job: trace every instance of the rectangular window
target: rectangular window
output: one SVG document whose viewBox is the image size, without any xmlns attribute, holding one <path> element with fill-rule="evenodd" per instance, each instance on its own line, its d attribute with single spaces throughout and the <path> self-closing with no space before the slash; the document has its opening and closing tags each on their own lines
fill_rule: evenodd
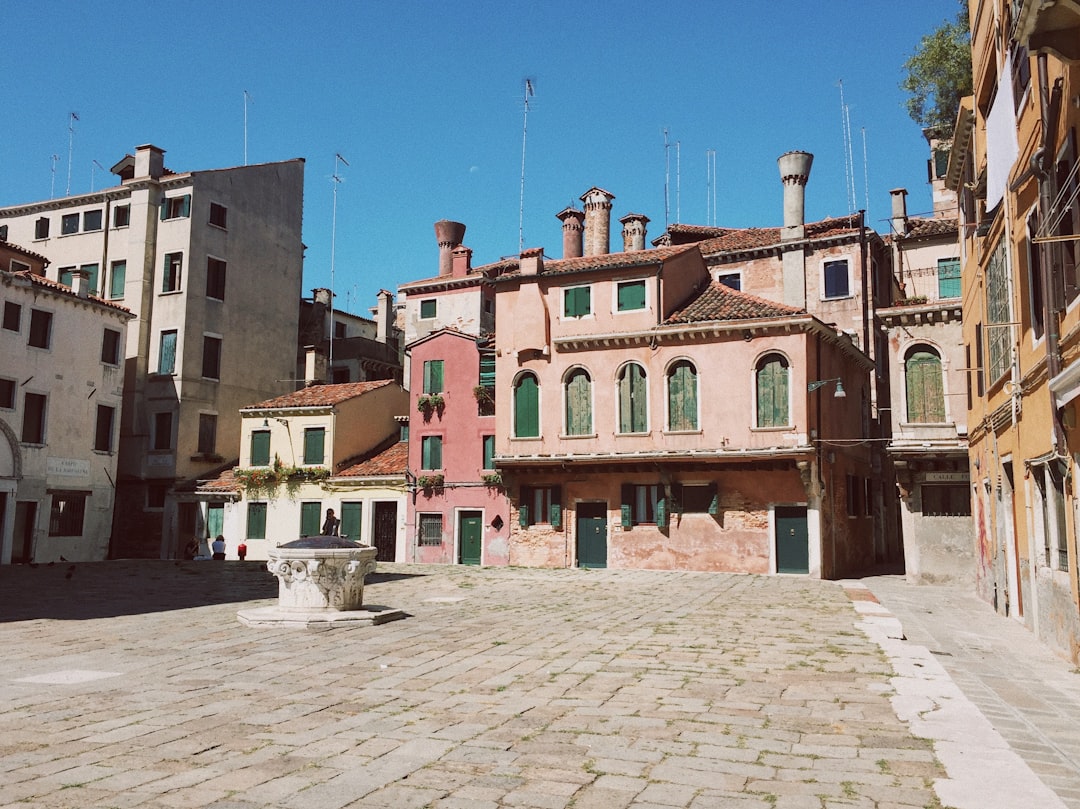
<svg viewBox="0 0 1080 809">
<path fill-rule="evenodd" d="M 306 428 L 304 431 L 304 465 L 322 464 L 324 460 L 325 427 L 317 427 L 315 428 Z"/>
<path fill-rule="evenodd" d="M 634 281 L 621 282 L 617 284 L 617 311 L 621 312 L 645 309 L 646 303 L 646 284 L 645 279 Z"/>
<path fill-rule="evenodd" d="M 205 455 L 214 455 L 216 452 L 216 436 L 217 416 L 213 414 L 200 413 L 199 418 L 198 453 Z"/>
<path fill-rule="evenodd" d="M 227 226 L 227 208 L 219 203 L 210 202 L 209 224 L 225 229 Z"/>
<path fill-rule="evenodd" d="M 684 514 L 718 514 L 718 497 L 717 488 L 715 483 L 707 484 L 685 484 L 677 485 L 673 494 L 678 503 L 678 510 Z"/>
<path fill-rule="evenodd" d="M 160 510 L 164 509 L 166 498 L 170 487 L 169 484 L 149 484 L 146 493 L 146 505 L 147 509 Z"/>
<path fill-rule="evenodd" d="M 52 493 L 49 530 L 49 537 L 77 537 L 82 536 L 83 530 L 86 496 L 83 492 Z"/>
<path fill-rule="evenodd" d="M 83 217 L 83 231 L 98 231 L 102 229 L 102 211 L 98 209 L 84 212 Z"/>
<path fill-rule="evenodd" d="M 126 261 L 114 261 L 111 266 L 111 270 L 109 282 L 109 297 L 113 300 L 123 299 L 126 280 Z"/>
<path fill-rule="evenodd" d="M 664 488 L 657 484 L 623 484 L 622 489 L 622 522 L 624 528 L 629 528 L 635 525 L 644 524 L 654 524 L 664 527 L 666 523 L 666 502 L 663 497 Z"/>
<path fill-rule="evenodd" d="M 226 268 L 226 262 L 215 258 L 208 258 L 206 286 L 206 296 L 214 299 L 221 300 L 225 300 Z"/>
<path fill-rule="evenodd" d="M 824 298 L 829 299 L 848 297 L 850 295 L 849 282 L 848 263 L 846 259 L 825 262 L 823 270 L 824 284 Z"/>
<path fill-rule="evenodd" d="M 51 344 L 51 336 L 52 314 L 41 310 L 31 309 L 30 326 L 28 344 L 33 347 L 48 349 Z"/>
<path fill-rule="evenodd" d="M 24 272 L 28 272 L 32 269 L 30 265 L 12 258 L 10 269 L 12 273 Z M 0 236 L 2 236 L 2 230 L 8 226 L 0 226 Z"/>
<path fill-rule="evenodd" d="M 115 408 L 106 406 L 98 405 L 94 445 L 94 450 L 102 452 L 110 452 L 112 449 L 113 429 Z"/>
<path fill-rule="evenodd" d="M 1012 325 L 1008 325 L 1012 319 L 1008 290 L 1009 282 L 1007 261 L 1004 240 L 999 240 L 988 263 L 986 277 L 987 324 L 985 328 L 987 345 L 989 380 L 991 384 L 1004 375 L 1012 363 L 1011 348 Z"/>
<path fill-rule="evenodd" d="M 418 543 L 422 546 L 438 546 L 442 544 L 442 533 L 443 515 L 440 513 L 422 513 L 418 515 Z"/>
<path fill-rule="evenodd" d="M 443 374 L 444 360 L 430 360 L 424 362 L 423 394 L 433 394 L 443 392 L 443 387 L 444 381 Z"/>
<path fill-rule="evenodd" d="M 20 331 L 21 325 L 21 305 L 9 301 L 5 301 L 3 314 L 2 329 L 16 332 Z"/>
<path fill-rule="evenodd" d="M 484 350 L 479 355 L 479 384 L 476 394 L 479 416 L 493 416 L 495 412 L 495 352 Z"/>
<path fill-rule="evenodd" d="M 87 274 L 87 288 L 90 294 L 96 295 L 99 294 L 99 266 L 96 262 L 92 264 L 84 264 L 79 268 Z"/>
<path fill-rule="evenodd" d="M 258 430 L 251 433 L 250 457 L 250 466 L 265 466 L 269 465 L 270 459 L 270 430 Z"/>
<path fill-rule="evenodd" d="M 961 266 L 958 258 L 938 259 L 938 298 L 957 298 L 961 296 Z"/>
<path fill-rule="evenodd" d="M 74 273 L 76 268 L 73 266 L 67 266 L 58 268 L 58 279 L 61 284 L 73 288 L 74 284 Z"/>
<path fill-rule="evenodd" d="M 340 533 L 343 538 L 348 538 L 354 541 L 359 541 L 361 535 L 362 525 L 362 502 L 357 501 L 341 502 L 340 527 Z"/>
<path fill-rule="evenodd" d="M 581 286 L 564 289 L 564 317 L 569 318 L 574 318 L 583 317 L 591 314 L 591 287 L 587 286 Z"/>
<path fill-rule="evenodd" d="M 165 293 L 179 291 L 181 287 L 182 253 L 170 253 L 165 256 L 164 263 L 161 292 Z"/>
<path fill-rule="evenodd" d="M 555 528 L 561 527 L 561 489 L 557 486 L 538 487 L 522 486 L 519 503 L 519 526 L 524 527 L 540 524 L 547 524 Z"/>
<path fill-rule="evenodd" d="M 717 282 L 723 285 L 734 290 L 741 290 L 741 274 L 736 272 L 737 273 L 722 273 L 717 275 Z"/>
<path fill-rule="evenodd" d="M 152 449 L 156 450 L 170 450 L 173 446 L 173 413 L 169 411 L 154 413 L 154 432 Z"/>
<path fill-rule="evenodd" d="M 41 217 L 35 221 L 35 240 L 47 239 L 49 237 L 50 227 L 50 220 L 46 217 Z"/>
<path fill-rule="evenodd" d="M 319 536 L 321 532 L 320 520 L 321 502 L 317 501 L 313 502 L 301 502 L 300 527 L 300 536 Z"/>
<path fill-rule="evenodd" d="M 430 435 L 422 437 L 421 441 L 422 455 L 422 459 L 421 468 L 425 470 L 435 470 L 442 469 L 442 436 Z"/>
<path fill-rule="evenodd" d="M 347 333 L 346 329 L 347 327 L 345 322 L 335 321 L 333 330 L 335 339 L 345 339 Z"/>
<path fill-rule="evenodd" d="M 432 319 L 436 317 L 437 309 L 437 299 L 428 299 L 420 301 L 420 319 Z"/>
<path fill-rule="evenodd" d="M 161 207 L 161 218 L 162 220 L 186 217 L 190 216 L 190 208 L 191 194 L 186 195 L 166 198 L 162 200 Z"/>
<path fill-rule="evenodd" d="M 175 373 L 176 352 L 177 344 L 177 330 L 162 331 L 160 337 L 158 370 L 157 373 L 162 374 L 171 374 Z"/>
<path fill-rule="evenodd" d="M 62 235 L 68 235 L 77 233 L 79 228 L 79 213 L 71 213 L 62 215 L 62 224 L 61 231 Z"/>
<path fill-rule="evenodd" d="M 14 410 L 15 406 L 16 381 L 11 379 L 0 378 L 0 409 Z"/>
<path fill-rule="evenodd" d="M 971 501 L 969 489 L 966 485 L 953 485 L 925 484 L 921 487 L 922 503 L 922 515 L 927 516 L 971 516 Z"/>
<path fill-rule="evenodd" d="M 248 502 L 247 516 L 246 539 L 266 539 L 266 531 L 267 503 L 263 502 Z"/>
<path fill-rule="evenodd" d="M 208 336 L 204 335 L 203 357 L 202 364 L 202 377 L 209 379 L 220 379 L 220 372 L 222 339 L 219 337 Z"/>
<path fill-rule="evenodd" d="M 45 434 L 47 403 L 46 395 L 27 392 L 24 396 L 24 407 L 21 442 L 32 444 L 45 444 Z"/>
<path fill-rule="evenodd" d="M 113 211 L 113 228 L 127 227 L 130 223 L 130 205 L 116 205 Z"/>
<path fill-rule="evenodd" d="M 485 435 L 483 438 L 483 470 L 491 470 L 495 469 L 494 459 L 495 449 L 495 435 Z"/>
</svg>

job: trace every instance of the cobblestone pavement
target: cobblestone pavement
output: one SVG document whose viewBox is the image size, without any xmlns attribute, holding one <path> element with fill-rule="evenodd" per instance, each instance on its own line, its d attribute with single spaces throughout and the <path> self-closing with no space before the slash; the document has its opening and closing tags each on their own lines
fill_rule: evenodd
<svg viewBox="0 0 1080 809">
<path fill-rule="evenodd" d="M 437 807 L 441 809 L 547 808 L 918 809 L 943 806 L 934 787 L 950 781 L 929 740 L 916 737 L 896 713 L 894 665 L 868 633 L 845 587 L 801 578 L 606 570 L 552 570 L 386 565 L 368 579 L 364 603 L 404 609 L 407 618 L 379 626 L 317 632 L 244 627 L 236 621 L 236 609 L 272 605 L 277 583 L 258 562 L 138 562 L 0 567 L 0 626 L 4 656 L 0 689 L 0 807 L 173 807 L 308 809 Z"/>
</svg>

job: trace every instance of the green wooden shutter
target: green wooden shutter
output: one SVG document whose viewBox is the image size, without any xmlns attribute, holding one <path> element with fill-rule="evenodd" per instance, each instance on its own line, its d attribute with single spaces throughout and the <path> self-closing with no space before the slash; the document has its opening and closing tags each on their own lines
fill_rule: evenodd
<svg viewBox="0 0 1080 809">
<path fill-rule="evenodd" d="M 644 369 L 635 362 L 624 366 L 619 382 L 620 426 L 620 432 L 627 433 L 638 433 L 647 431 L 647 408 L 646 379 Z"/>
<path fill-rule="evenodd" d="M 908 421 L 915 423 L 940 423 L 945 421 L 943 384 L 940 358 L 929 352 L 917 352 L 909 357 L 906 364 L 907 399 L 908 409 Z"/>
<path fill-rule="evenodd" d="M 421 439 L 422 457 L 422 469 L 427 470 L 437 470 L 442 468 L 442 460 L 441 456 L 442 444 L 442 436 L 425 436 Z"/>
<path fill-rule="evenodd" d="M 669 524 L 669 518 L 668 501 L 665 495 L 658 498 L 656 505 L 656 522 L 658 527 L 663 528 L 667 528 Z"/>
<path fill-rule="evenodd" d="M 495 385 L 495 354 L 489 351 L 485 351 L 479 355 L 479 384 L 492 390 L 493 392 Z"/>
<path fill-rule="evenodd" d="M 785 362 L 780 357 L 770 357 L 760 365 L 757 375 L 757 406 L 758 427 L 771 427 L 786 426 L 788 422 L 788 369 Z"/>
<path fill-rule="evenodd" d="M 592 431 L 591 402 L 591 381 L 587 372 L 582 369 L 577 369 L 571 376 L 566 388 L 566 429 L 568 435 L 589 435 Z"/>
<path fill-rule="evenodd" d="M 717 487 L 714 482 L 710 487 L 713 493 L 708 508 L 708 513 L 713 516 L 719 515 L 720 511 L 719 495 L 717 491 Z"/>
<path fill-rule="evenodd" d="M 341 505 L 341 512 L 340 516 L 341 522 L 340 529 L 341 535 L 355 541 L 359 541 L 361 533 L 362 517 L 362 502 L 343 502 Z"/>
<path fill-rule="evenodd" d="M 250 465 L 255 466 L 263 466 L 269 464 L 270 454 L 270 431 L 253 431 L 251 435 Z"/>
<path fill-rule="evenodd" d="M 549 509 L 549 523 L 554 528 L 561 528 L 562 524 L 561 487 L 557 486 L 551 488 L 551 499 Z"/>
<path fill-rule="evenodd" d="M 697 429 L 697 389 L 696 370 L 689 362 L 680 362 L 670 370 L 668 378 L 668 394 L 669 428 L 674 431 Z"/>
<path fill-rule="evenodd" d="M 160 220 L 165 221 L 168 217 L 169 201 L 167 197 L 163 197 L 160 204 Z"/>
<path fill-rule="evenodd" d="M 424 362 L 424 378 L 423 382 L 425 394 L 434 394 L 443 392 L 443 360 L 430 360 Z"/>
<path fill-rule="evenodd" d="M 223 533 L 224 511 L 224 504 L 208 504 L 207 519 L 207 535 L 213 538 Z"/>
<path fill-rule="evenodd" d="M 300 532 L 302 536 L 316 536 L 321 533 L 320 518 L 321 502 L 303 502 L 301 505 L 301 517 Z"/>
<path fill-rule="evenodd" d="M 306 428 L 304 434 L 304 464 L 310 465 L 315 464 L 322 464 L 324 461 L 324 450 L 325 432 L 324 428 Z"/>
<path fill-rule="evenodd" d="M 183 196 L 181 204 L 181 217 L 190 217 L 191 197 L 190 193 Z"/>
<path fill-rule="evenodd" d="M 493 462 L 495 443 L 495 435 L 485 435 L 483 438 L 483 470 L 491 470 L 495 468 L 494 461 Z"/>
<path fill-rule="evenodd" d="M 531 374 L 524 374 L 518 381 L 515 391 L 515 437 L 539 437 L 538 386 L 536 377 Z"/>
<path fill-rule="evenodd" d="M 520 491 L 519 514 L 519 523 L 520 527 L 525 528 L 529 527 L 530 523 L 529 518 L 529 508 L 528 499 L 531 491 L 524 487 Z"/>
<path fill-rule="evenodd" d="M 961 290 L 960 263 L 959 259 L 938 259 L 938 298 L 955 298 L 961 296 Z"/>
<path fill-rule="evenodd" d="M 645 301 L 646 293 L 645 280 L 619 284 L 617 288 L 617 307 L 618 311 L 625 311 L 636 310 L 645 308 Z"/>
<path fill-rule="evenodd" d="M 620 509 L 622 529 L 629 530 L 633 525 L 633 504 L 635 487 L 631 484 L 623 484 L 621 487 L 621 504 Z"/>
<path fill-rule="evenodd" d="M 249 503 L 248 508 L 247 531 L 246 538 L 251 539 L 264 539 L 266 536 L 266 521 L 267 503 Z"/>
</svg>

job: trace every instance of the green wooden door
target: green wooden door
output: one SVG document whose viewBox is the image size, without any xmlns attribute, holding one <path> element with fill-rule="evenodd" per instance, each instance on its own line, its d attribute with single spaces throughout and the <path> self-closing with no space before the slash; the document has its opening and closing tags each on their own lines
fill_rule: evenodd
<svg viewBox="0 0 1080 809">
<path fill-rule="evenodd" d="M 340 518 L 341 522 L 339 530 L 342 536 L 354 541 L 361 541 L 362 502 L 356 501 L 350 501 L 346 502 L 342 502 Z"/>
<path fill-rule="evenodd" d="M 607 503 L 579 503 L 577 509 L 576 532 L 576 549 L 578 566 L 584 568 L 607 568 Z"/>
<path fill-rule="evenodd" d="M 459 516 L 459 563 L 466 565 L 477 565 L 481 564 L 482 524 L 482 512 L 476 511 L 462 511 Z"/>
<path fill-rule="evenodd" d="M 775 507 L 776 555 L 778 573 L 809 573 L 809 544 L 807 518 L 807 509 L 803 507 Z"/>
</svg>

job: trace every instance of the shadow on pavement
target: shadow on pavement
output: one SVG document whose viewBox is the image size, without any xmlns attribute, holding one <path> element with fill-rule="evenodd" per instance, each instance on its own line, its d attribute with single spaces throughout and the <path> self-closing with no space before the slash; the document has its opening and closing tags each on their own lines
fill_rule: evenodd
<svg viewBox="0 0 1080 809">
<path fill-rule="evenodd" d="M 278 581 L 260 561 L 224 561 L 117 560 L 100 562 L 0 566 L 0 623 L 40 619 L 80 620 L 169 611 L 232 603 L 241 603 L 278 598 Z M 366 578 L 368 584 L 406 578 L 413 574 L 375 572 Z"/>
</svg>

